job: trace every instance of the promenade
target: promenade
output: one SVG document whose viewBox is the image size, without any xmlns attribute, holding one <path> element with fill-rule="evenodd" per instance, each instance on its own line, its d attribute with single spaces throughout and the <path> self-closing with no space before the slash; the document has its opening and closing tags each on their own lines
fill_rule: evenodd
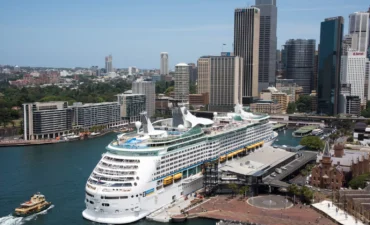
<svg viewBox="0 0 370 225">
<path fill-rule="evenodd" d="M 230 198 L 230 196 L 217 196 L 212 198 L 208 201 L 188 211 L 190 217 L 197 217 L 221 220 L 236 221 L 254 223 L 265 225 L 277 225 L 275 224 L 284 225 L 311 225 L 315 224 L 319 225 L 333 225 L 338 224 L 323 216 L 309 206 L 301 205 L 295 205 L 289 208 L 289 205 L 285 210 L 285 207 L 280 209 L 258 208 L 248 204 L 247 199 L 241 199 L 238 197 Z"/>
</svg>

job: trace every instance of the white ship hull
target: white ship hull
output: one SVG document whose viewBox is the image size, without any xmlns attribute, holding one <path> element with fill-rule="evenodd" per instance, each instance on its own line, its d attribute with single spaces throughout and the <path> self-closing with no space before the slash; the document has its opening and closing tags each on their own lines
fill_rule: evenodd
<svg viewBox="0 0 370 225">
<path fill-rule="evenodd" d="M 141 133 L 134 138 L 125 136 L 109 144 L 107 148 L 108 152 L 104 154 L 88 179 L 85 190 L 86 194 L 85 204 L 86 208 L 82 214 L 84 218 L 95 222 L 113 224 L 123 224 L 135 222 L 145 217 L 178 199 L 190 194 L 203 187 L 203 178 L 201 174 L 201 166 L 205 163 L 227 157 L 231 159 L 242 155 L 247 151 L 253 150 L 264 145 L 271 145 L 278 133 L 272 131 L 272 126 L 268 122 L 268 116 L 256 116 L 243 112 L 239 118 L 235 114 L 220 118 L 220 122 L 214 125 L 212 120 L 200 119 L 181 109 L 185 129 L 182 124 L 178 129 L 173 127 L 165 131 L 155 130 L 148 120 L 148 133 Z M 246 118 L 246 121 L 242 122 L 241 118 Z M 197 124 L 203 125 L 201 130 Z M 225 124 L 226 119 L 230 122 Z M 239 106 L 238 111 L 242 111 Z"/>
</svg>

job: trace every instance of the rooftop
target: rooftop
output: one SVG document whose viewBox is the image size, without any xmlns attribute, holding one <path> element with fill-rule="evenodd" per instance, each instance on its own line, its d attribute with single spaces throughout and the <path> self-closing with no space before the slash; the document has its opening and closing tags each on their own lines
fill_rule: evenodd
<svg viewBox="0 0 370 225">
<path fill-rule="evenodd" d="M 226 165 L 219 169 L 222 171 L 227 171 L 245 175 L 249 175 L 262 174 L 261 172 L 271 167 L 273 167 L 291 157 L 295 155 L 295 153 L 289 152 L 285 150 L 280 149 L 269 146 L 266 146 L 254 152 L 251 152 L 248 156 L 238 159 L 227 162 Z"/>
</svg>

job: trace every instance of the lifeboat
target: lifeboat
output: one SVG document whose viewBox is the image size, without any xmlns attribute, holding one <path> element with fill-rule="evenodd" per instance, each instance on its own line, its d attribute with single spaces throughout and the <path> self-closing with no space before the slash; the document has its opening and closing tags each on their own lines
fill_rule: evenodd
<svg viewBox="0 0 370 225">
<path fill-rule="evenodd" d="M 178 180 L 182 178 L 182 173 L 177 173 L 179 174 L 175 174 L 173 177 L 174 180 Z"/>
<path fill-rule="evenodd" d="M 173 176 L 169 176 L 163 179 L 163 185 L 166 185 L 164 186 L 169 185 L 173 183 Z"/>
</svg>

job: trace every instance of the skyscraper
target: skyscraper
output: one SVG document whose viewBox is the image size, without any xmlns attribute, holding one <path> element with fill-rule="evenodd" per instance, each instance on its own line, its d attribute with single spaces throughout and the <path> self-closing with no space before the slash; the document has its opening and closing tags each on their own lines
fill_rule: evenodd
<svg viewBox="0 0 370 225">
<path fill-rule="evenodd" d="M 303 94 L 310 94 L 314 87 L 312 88 L 315 65 L 315 55 L 316 41 L 312 39 L 307 40 L 301 39 L 291 39 L 286 42 L 282 51 L 284 55 L 284 59 L 283 66 L 286 79 L 293 79 L 295 83 L 303 88 Z"/>
<path fill-rule="evenodd" d="M 366 53 L 367 51 L 369 40 L 368 41 L 369 35 L 369 13 L 365 12 L 356 12 L 349 15 L 349 34 L 352 38 L 352 41 L 351 46 L 352 50 L 364 52 Z"/>
<path fill-rule="evenodd" d="M 318 70 L 318 113 L 323 113 L 329 115 L 336 115 L 338 112 L 338 102 L 340 86 L 340 76 L 341 54 L 342 46 L 341 48 L 343 33 L 343 25 L 344 21 L 343 17 L 338 17 L 328 18 L 321 22 L 320 39 L 319 59 Z"/>
<path fill-rule="evenodd" d="M 144 94 L 146 98 L 146 107 L 147 116 L 150 118 L 154 116 L 155 110 L 155 96 L 156 98 L 155 91 L 155 82 L 149 81 L 138 80 L 132 83 L 132 93 L 135 94 Z"/>
<path fill-rule="evenodd" d="M 167 52 L 163 52 L 161 53 L 160 54 L 161 59 L 160 70 L 160 74 L 163 75 L 167 75 L 169 74 L 168 63 L 168 54 Z"/>
<path fill-rule="evenodd" d="M 188 63 L 189 67 L 189 71 L 190 77 L 189 76 L 190 82 L 194 83 L 196 82 L 198 78 L 197 67 L 195 63 Z"/>
<path fill-rule="evenodd" d="M 214 111 L 228 111 L 233 110 L 235 104 L 241 103 L 242 95 L 243 62 L 242 58 L 238 56 L 205 56 L 198 59 L 198 94 L 209 93 L 209 110 Z"/>
<path fill-rule="evenodd" d="M 108 55 L 110 56 L 105 57 L 105 67 L 106 73 L 113 72 L 112 59 L 112 55 Z"/>
<path fill-rule="evenodd" d="M 346 56 L 342 56 L 341 67 L 341 84 L 351 84 L 351 96 L 357 96 L 361 100 L 361 104 L 365 105 L 366 101 L 364 92 L 365 86 L 365 70 L 367 60 L 365 52 L 353 50 L 349 49 Z"/>
<path fill-rule="evenodd" d="M 174 92 L 174 96 L 175 100 L 178 100 L 184 102 L 188 102 L 189 100 L 189 68 L 188 64 L 184 63 L 180 63 L 175 66 L 175 79 Z"/>
<path fill-rule="evenodd" d="M 259 91 L 266 88 L 270 85 L 274 85 L 275 83 L 276 60 L 277 38 L 277 13 L 276 0 L 256 0 L 255 7 L 260 8 L 260 29 L 259 52 L 259 73 L 258 77 L 259 83 Z"/>
<path fill-rule="evenodd" d="M 252 98 L 258 96 L 258 64 L 260 28 L 260 9 L 253 7 L 248 8 L 239 8 L 235 9 L 234 26 L 234 54 L 243 58 L 244 65 L 242 92 L 242 103 L 246 104 L 250 103 Z M 273 64 L 275 65 L 275 60 Z M 275 56 L 275 50 L 274 53 Z"/>
</svg>

